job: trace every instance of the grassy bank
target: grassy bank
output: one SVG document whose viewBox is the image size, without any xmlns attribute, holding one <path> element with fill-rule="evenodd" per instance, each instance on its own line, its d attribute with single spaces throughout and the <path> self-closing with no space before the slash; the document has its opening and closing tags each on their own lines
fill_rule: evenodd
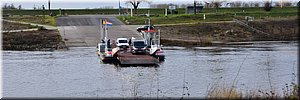
<svg viewBox="0 0 300 100">
<path fill-rule="evenodd" d="M 164 14 L 160 14 L 157 16 L 151 17 L 151 22 L 156 25 L 157 24 L 170 24 L 191 23 L 207 22 L 224 21 L 232 21 L 233 18 L 243 18 L 246 16 L 250 16 L 255 18 L 256 19 L 262 19 L 279 18 L 296 17 L 298 12 L 297 7 L 274 8 L 269 12 L 267 12 L 262 8 L 256 8 L 252 7 L 254 8 L 223 8 L 219 9 L 217 13 L 216 13 L 215 9 L 210 8 L 208 9 L 204 9 L 204 11 L 205 12 L 194 15 L 195 14 L 180 14 L 168 15 L 166 18 Z M 121 16 L 123 17 L 118 17 L 119 19 L 128 24 L 135 25 L 145 24 L 145 20 L 148 18 L 144 16 L 132 16 L 134 17 L 128 16 Z M 203 19 L 204 15 L 205 13 L 205 20 Z"/>
<path fill-rule="evenodd" d="M 225 21 L 230 21 L 234 18 L 243 18 L 246 16 L 251 16 L 256 19 L 260 19 L 279 18 L 293 17 L 297 16 L 298 8 L 296 7 L 286 7 L 282 8 L 278 7 L 273 8 L 270 12 L 266 12 L 263 7 L 252 7 L 244 8 L 219 8 L 217 13 L 215 8 L 204 8 L 203 12 L 195 15 L 193 14 L 185 14 L 185 8 L 177 8 L 178 14 L 168 15 L 166 18 L 164 14 L 165 9 L 157 8 L 149 9 L 141 9 L 143 8 L 137 9 L 138 15 L 142 15 L 148 13 L 149 10 L 151 15 L 156 15 L 151 17 L 153 25 L 162 24 L 169 24 L 192 23 L 206 22 Z M 44 13 L 42 10 L 3 10 L 3 15 L 8 14 L 14 17 L 8 17 L 12 20 L 17 20 L 29 22 L 33 22 L 37 23 L 50 25 L 55 26 L 55 17 L 46 16 L 45 19 L 41 15 L 49 15 L 51 11 L 54 16 L 59 15 L 59 9 L 54 9 L 50 11 L 46 10 Z M 62 14 L 67 15 L 74 15 L 97 14 L 119 14 L 118 9 L 66 9 L 62 10 Z M 128 24 L 134 25 L 138 25 L 145 24 L 146 16 L 132 16 L 134 17 L 128 16 L 120 16 L 119 19 Z M 123 14 L 128 11 L 130 12 L 130 9 L 122 9 Z M 203 19 L 204 14 L 206 15 L 206 20 Z M 29 15 L 32 17 L 25 16 Z"/>
<path fill-rule="evenodd" d="M 60 11 L 63 13 L 70 15 L 74 15 L 93 14 L 119 14 L 119 9 L 65 9 Z M 41 10 L 15 10 L 3 9 L 3 14 L 18 15 L 42 15 L 44 14 L 49 15 L 51 11 L 52 13 L 54 15 L 58 15 L 59 13 L 59 9 L 52 9 L 50 10 L 52 11 L 45 10 L 44 12 Z M 242 13 L 255 12 L 260 13 L 265 12 L 264 8 L 262 7 L 249 7 L 245 8 L 242 7 L 238 8 L 220 8 L 218 9 L 218 13 Z M 149 10 L 151 14 L 159 15 L 163 15 L 165 10 L 166 9 L 158 8 L 153 8 L 149 9 L 145 8 L 139 8 L 137 11 L 138 14 L 144 14 L 148 13 L 148 9 Z M 297 7 L 286 7 L 282 8 L 278 7 L 274 7 L 270 12 L 272 13 L 275 12 L 279 13 L 283 12 L 297 12 Z M 214 8 L 204 8 L 203 13 L 216 13 L 216 9 Z M 185 8 L 177 8 L 178 14 L 184 14 L 186 13 Z M 127 9 L 125 8 L 121 10 L 123 15 L 124 14 L 127 12 L 130 12 L 130 9 Z"/>
<path fill-rule="evenodd" d="M 62 12 L 62 14 L 73 15 L 78 15 L 95 14 L 119 14 L 119 10 L 117 9 L 64 9 L 66 10 L 61 10 Z M 41 10 L 11 10 L 3 9 L 3 14 L 18 15 L 42 15 L 44 14 L 49 15 L 51 11 L 53 15 L 57 15 L 59 14 L 59 10 L 57 9 L 53 9 L 50 11 L 46 10 L 43 14 L 43 11 Z M 145 9 L 141 8 L 136 11 L 140 14 L 144 14 L 148 12 L 148 10 L 152 11 L 151 12 L 151 14 L 164 14 L 165 9 L 155 8 L 151 9 Z M 185 13 L 185 9 L 181 9 L 183 8 L 179 9 L 178 10 L 180 14 L 184 14 Z M 123 9 L 123 15 L 126 11 L 127 13 L 127 9 Z M 128 9 L 128 12 L 130 12 L 130 9 Z"/>
<path fill-rule="evenodd" d="M 161 38 L 162 44 L 167 45 L 187 46 L 202 45 L 210 45 L 213 41 L 230 42 L 254 41 L 293 41 L 298 39 L 299 27 L 296 19 L 289 19 L 281 20 L 275 19 L 277 20 L 270 20 L 258 21 L 250 22 L 249 25 L 266 33 L 260 33 L 249 29 L 245 27 L 233 22 L 221 23 L 203 23 L 184 25 L 161 26 Z"/>
<path fill-rule="evenodd" d="M 25 15 L 27 16 L 14 16 L 5 18 L 5 19 L 10 20 L 23 22 L 27 22 L 39 24 L 54 26 L 56 26 L 56 16 L 29 16 Z"/>
</svg>

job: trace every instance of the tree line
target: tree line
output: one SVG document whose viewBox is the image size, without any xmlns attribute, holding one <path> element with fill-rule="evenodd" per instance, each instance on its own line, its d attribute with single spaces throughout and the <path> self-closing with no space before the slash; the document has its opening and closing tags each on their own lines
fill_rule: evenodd
<svg viewBox="0 0 300 100">
<path fill-rule="evenodd" d="M 16 6 L 12 3 L 13 4 L 9 4 L 5 3 L 2 8 L 3 9 L 22 9 L 22 5 L 18 5 L 18 7 L 14 7 Z"/>
<path fill-rule="evenodd" d="M 228 2 L 224 0 L 225 1 L 212 1 L 214 0 L 210 1 L 197 2 L 197 5 L 201 5 L 205 7 L 205 8 L 209 8 L 224 7 L 238 8 L 239 7 L 264 7 L 266 3 L 267 4 L 270 5 L 275 5 L 272 7 L 282 7 L 297 6 L 297 2 L 266 2 L 259 2 L 251 1 L 247 2 L 243 1 L 232 1 Z M 168 8 L 169 6 L 170 5 L 175 5 L 177 9 L 178 8 L 186 8 L 188 6 L 193 6 L 193 4 L 174 4 L 170 3 L 170 4 L 151 4 L 150 7 L 153 8 Z"/>
</svg>

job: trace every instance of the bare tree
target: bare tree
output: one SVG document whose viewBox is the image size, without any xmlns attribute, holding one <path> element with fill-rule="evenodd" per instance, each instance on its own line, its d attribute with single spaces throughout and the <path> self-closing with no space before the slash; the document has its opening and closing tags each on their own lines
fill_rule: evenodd
<svg viewBox="0 0 300 100">
<path fill-rule="evenodd" d="M 204 2 L 206 5 L 207 6 L 211 7 L 216 8 L 216 13 L 217 13 L 219 8 L 223 5 L 221 4 L 227 1 L 225 0 L 212 0 L 208 1 L 204 1 Z"/>
<path fill-rule="evenodd" d="M 297 3 L 299 2 L 293 2 L 293 6 L 297 6 Z M 298 11 L 299 11 L 299 10 L 298 9 Z"/>
<path fill-rule="evenodd" d="M 242 3 L 243 7 L 250 7 L 250 6 L 248 2 L 244 2 Z"/>
<path fill-rule="evenodd" d="M 259 7 L 259 2 L 255 2 L 254 5 L 254 7 Z"/>
<path fill-rule="evenodd" d="M 168 4 L 158 4 L 157 3 L 156 8 L 167 8 L 168 6 Z"/>
<path fill-rule="evenodd" d="M 8 9 L 8 4 L 6 2 L 2 8 L 3 9 Z"/>
<path fill-rule="evenodd" d="M 287 1 L 282 3 L 284 4 L 282 5 L 287 6 L 292 6 L 292 2 L 289 2 Z"/>
<path fill-rule="evenodd" d="M 281 5 L 281 3 L 279 2 L 275 2 L 275 7 L 280 7 Z"/>
<path fill-rule="evenodd" d="M 242 3 L 241 1 L 234 1 L 236 2 L 231 2 L 230 5 L 232 7 L 241 7 Z"/>
<path fill-rule="evenodd" d="M 36 10 L 37 8 L 35 5 L 35 3 L 33 9 Z"/>
<path fill-rule="evenodd" d="M 18 8 L 20 11 L 22 9 L 22 5 L 19 5 Z"/>
<path fill-rule="evenodd" d="M 254 2 L 252 1 L 250 1 L 249 4 L 250 7 L 254 7 Z"/>
<path fill-rule="evenodd" d="M 204 1 L 205 5 L 205 8 L 210 8 L 210 2 Z"/>
<path fill-rule="evenodd" d="M 6 2 L 2 8 L 3 9 L 18 9 L 13 5 L 15 4 L 10 4 L 9 6 Z"/>
<path fill-rule="evenodd" d="M 131 4 L 134 8 L 134 13 L 137 14 L 137 9 L 139 5 L 143 2 L 152 2 L 149 0 L 127 0 L 124 2 Z"/>
<path fill-rule="evenodd" d="M 16 9 L 16 8 L 13 3 L 10 5 L 10 9 Z"/>
<path fill-rule="evenodd" d="M 181 3 L 180 8 L 185 8 L 189 5 L 185 4 L 182 4 Z"/>
</svg>

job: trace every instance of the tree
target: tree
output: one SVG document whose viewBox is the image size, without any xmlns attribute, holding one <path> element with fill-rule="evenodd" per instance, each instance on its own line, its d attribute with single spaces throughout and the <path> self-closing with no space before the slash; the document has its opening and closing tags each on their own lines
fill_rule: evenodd
<svg viewBox="0 0 300 100">
<path fill-rule="evenodd" d="M 137 9 L 139 5 L 143 2 L 148 2 L 148 3 L 152 1 L 148 0 L 126 0 L 126 4 L 127 3 L 131 4 L 134 8 L 134 13 L 137 14 Z"/>
<path fill-rule="evenodd" d="M 287 6 L 292 6 L 292 2 L 289 2 L 287 1 L 282 3 L 284 4 L 282 5 Z"/>
<path fill-rule="evenodd" d="M 275 7 L 280 7 L 281 5 L 281 3 L 279 2 L 275 2 Z"/>
<path fill-rule="evenodd" d="M 36 10 L 37 9 L 35 5 L 34 5 L 33 9 Z"/>
<path fill-rule="evenodd" d="M 17 8 L 13 5 L 15 4 L 11 4 L 9 8 L 10 9 L 15 9 Z"/>
<path fill-rule="evenodd" d="M 255 4 L 252 0 L 250 3 L 249 1 L 249 6 L 252 7 L 256 6 L 255 5 Z"/>
<path fill-rule="evenodd" d="M 243 7 L 250 7 L 250 5 L 246 2 L 244 2 L 242 3 Z"/>
<path fill-rule="evenodd" d="M 168 4 L 158 4 L 157 3 L 156 8 L 167 8 L 168 6 Z"/>
<path fill-rule="evenodd" d="M 21 4 L 20 6 L 19 4 L 18 9 L 21 10 L 22 8 Z"/>
<path fill-rule="evenodd" d="M 204 0 L 205 4 L 205 8 L 210 8 L 210 3 L 205 1 Z"/>
<path fill-rule="evenodd" d="M 232 7 L 237 7 L 235 8 L 240 7 L 241 7 L 242 3 L 241 1 L 234 1 L 236 2 L 231 2 L 230 5 Z"/>
<path fill-rule="evenodd" d="M 259 7 L 259 2 L 255 2 L 254 5 L 254 7 Z"/>
<path fill-rule="evenodd" d="M 2 8 L 4 9 L 8 9 L 8 4 L 6 2 Z"/>
<path fill-rule="evenodd" d="M 217 14 L 218 10 L 222 5 L 222 3 L 223 3 L 227 0 L 211 0 L 210 2 L 208 1 L 204 1 L 206 5 L 206 6 L 210 6 L 211 7 L 216 8 L 216 12 Z"/>
<path fill-rule="evenodd" d="M 9 6 L 6 2 L 2 8 L 3 9 L 18 9 L 13 5 L 15 4 L 10 4 Z"/>
<path fill-rule="evenodd" d="M 185 8 L 189 5 L 185 4 L 182 4 L 181 3 L 180 8 Z"/>
<path fill-rule="evenodd" d="M 265 11 L 271 11 L 272 7 L 271 2 L 267 1 L 266 3 L 265 1 L 265 6 L 264 7 Z"/>
</svg>

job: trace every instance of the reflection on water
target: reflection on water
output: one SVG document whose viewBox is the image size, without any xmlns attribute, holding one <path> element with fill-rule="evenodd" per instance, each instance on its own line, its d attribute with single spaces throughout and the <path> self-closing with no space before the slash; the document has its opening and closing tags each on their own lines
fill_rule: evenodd
<svg viewBox="0 0 300 100">
<path fill-rule="evenodd" d="M 180 98 L 199 97 L 206 97 L 209 91 L 213 88 L 234 87 L 246 94 L 250 91 L 263 90 L 269 91 L 270 90 L 277 92 L 281 95 L 283 87 L 287 84 L 298 81 L 297 72 L 297 59 L 298 51 L 297 47 L 298 43 L 292 43 L 274 43 L 268 44 L 262 43 L 258 43 L 243 45 L 227 45 L 216 47 L 196 47 L 192 48 L 176 47 L 165 47 L 166 60 L 158 66 L 148 66 L 120 67 L 109 64 L 102 64 L 96 54 L 96 48 L 92 47 L 81 47 L 71 48 L 67 51 L 42 52 L 40 51 L 3 51 L 3 97 L 122 97 L 144 97 L 161 98 L 176 97 Z"/>
</svg>

